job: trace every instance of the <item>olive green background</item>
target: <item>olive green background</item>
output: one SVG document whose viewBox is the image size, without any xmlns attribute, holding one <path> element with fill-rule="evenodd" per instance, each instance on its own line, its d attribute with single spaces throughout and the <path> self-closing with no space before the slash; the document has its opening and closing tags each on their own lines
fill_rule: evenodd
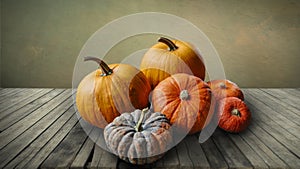
<svg viewBox="0 0 300 169">
<path fill-rule="evenodd" d="M 140 12 L 160 12 L 173 14 L 188 20 L 194 24 L 206 34 L 217 50 L 225 68 L 226 77 L 242 87 L 300 87 L 300 80 L 299 76 L 300 70 L 300 1 L 294 0 L 192 0 L 185 1 L 179 0 L 128 0 L 124 1 L 114 0 L 91 0 L 87 1 L 81 0 L 1 0 L 1 54 L 0 58 L 1 70 L 1 87 L 72 87 L 72 75 L 75 62 L 82 47 L 92 34 L 106 24 L 122 16 Z M 147 34 L 132 37 L 121 42 L 109 51 L 105 58 L 108 63 L 119 62 L 125 57 L 138 50 L 148 48 L 156 42 L 158 35 Z"/>
</svg>

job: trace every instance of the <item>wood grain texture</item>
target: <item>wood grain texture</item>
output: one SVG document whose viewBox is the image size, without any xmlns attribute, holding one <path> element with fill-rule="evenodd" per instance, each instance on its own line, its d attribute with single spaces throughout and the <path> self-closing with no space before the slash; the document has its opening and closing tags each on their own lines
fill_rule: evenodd
<svg viewBox="0 0 300 169">
<path fill-rule="evenodd" d="M 47 93 L 46 94 L 47 91 L 36 94 L 35 96 L 31 98 L 29 103 L 24 105 L 24 106 L 17 110 L 14 109 L 16 109 L 15 107 L 11 109 L 7 110 L 0 115 L 2 117 L 0 121 L 0 130 L 3 131 L 15 123 L 21 120 L 25 117 L 31 113 L 35 110 L 54 98 L 56 96 L 63 92 L 63 90 L 53 90 Z"/>
<path fill-rule="evenodd" d="M 159 160 L 152 164 L 139 166 L 130 164 L 121 160 L 117 157 L 99 146 L 99 144 L 104 145 L 103 130 L 89 124 L 79 117 L 73 104 L 73 100 L 70 89 L 23 89 L 5 88 L 0 91 L 0 95 L 5 96 L 2 103 L 17 102 L 1 112 L 0 126 L 1 130 L 0 135 L 0 168 L 7 168 L 112 168 L 129 169 L 134 168 L 155 169 L 202 168 L 259 168 L 263 169 L 270 168 L 300 168 L 300 131 L 298 106 L 295 105 L 300 89 L 243 89 L 245 96 L 245 101 L 252 113 L 252 120 L 250 126 L 244 131 L 238 134 L 228 133 L 218 128 L 214 132 L 212 136 L 205 142 L 200 144 L 198 141 L 199 133 L 187 136 L 178 144 L 170 150 Z M 292 98 L 287 98 L 290 94 Z M 291 99 L 295 101 L 290 103 Z"/>
</svg>

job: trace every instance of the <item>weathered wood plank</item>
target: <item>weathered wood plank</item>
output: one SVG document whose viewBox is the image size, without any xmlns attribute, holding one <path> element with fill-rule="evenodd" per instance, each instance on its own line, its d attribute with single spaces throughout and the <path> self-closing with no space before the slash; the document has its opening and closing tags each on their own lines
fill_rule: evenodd
<svg viewBox="0 0 300 169">
<path fill-rule="evenodd" d="M 88 166 L 88 161 L 91 156 L 92 156 L 93 150 L 95 146 L 95 143 L 89 138 L 87 138 L 79 152 L 76 156 L 73 162 L 72 163 L 70 168 L 86 168 L 87 164 Z"/>
<path fill-rule="evenodd" d="M 210 168 L 209 162 L 208 161 L 203 151 L 199 142 L 195 135 L 187 135 L 176 147 L 178 156 L 180 167 L 181 168 L 187 168 L 185 169 L 192 168 Z"/>
<path fill-rule="evenodd" d="M 72 104 L 72 99 L 68 99 L 68 100 L 64 102 L 54 110 L 50 112 L 40 120 L 25 131 L 7 145 L 0 150 L 0 168 L 4 167 L 8 162 L 9 162 L 34 140 L 37 137 L 61 116 L 65 111 L 69 109 Z"/>
<path fill-rule="evenodd" d="M 275 153 L 271 150 L 258 138 L 253 134 L 251 130 L 245 130 L 239 134 L 251 147 L 259 156 L 262 160 L 263 159 L 266 164 L 271 168 L 288 168 L 288 167 Z M 249 127 L 250 128 L 255 124 L 251 123 Z"/>
<path fill-rule="evenodd" d="M 23 90 L 25 90 L 25 88 L 3 88 L 0 92 L 0 97 L 7 96 L 5 95 L 10 95 L 8 94 L 18 91 L 16 92 Z"/>
<path fill-rule="evenodd" d="M 151 164 L 139 165 L 134 165 L 130 163 L 124 161 L 120 159 L 115 156 L 112 158 L 116 158 L 114 159 L 117 160 L 112 163 L 114 164 L 110 164 L 111 169 L 112 168 L 125 169 L 163 169 L 174 168 L 173 164 L 175 163 L 173 162 L 167 162 L 166 166 L 164 166 L 164 161 L 167 160 L 172 160 L 174 155 L 174 149 L 169 155 L 169 153 L 171 150 L 165 154 L 162 158 Z M 100 164 L 102 160 L 103 161 L 105 161 L 101 158 L 103 158 L 103 154 L 102 152 L 100 159 L 101 157 Z M 93 164 L 91 168 L 95 168 L 95 164 Z M 97 153 L 97 156 L 99 156 L 99 153 Z M 97 158 L 95 158 L 95 161 L 97 161 Z M 101 165 L 99 166 L 103 166 L 105 165 Z M 116 163 L 114 162 L 118 162 Z M 177 159 L 177 156 L 176 157 Z M 97 162 L 96 163 L 97 165 Z M 116 167 L 113 167 L 114 166 Z"/>
<path fill-rule="evenodd" d="M 116 168 L 118 160 L 118 157 L 111 153 L 107 151 L 108 149 L 106 146 L 105 140 L 103 134 L 103 129 L 95 128 L 95 132 L 94 133 L 92 132 L 90 136 L 91 138 L 96 138 L 96 136 L 98 136 L 97 139 L 95 139 L 96 143 L 96 145 L 99 147 L 101 144 L 101 151 L 102 149 L 101 157 L 98 161 L 97 166 L 92 160 L 91 167 L 107 169 L 112 168 Z M 93 160 L 95 160 L 94 157 Z"/>
<path fill-rule="evenodd" d="M 6 92 L 0 94 L 0 103 L 4 102 L 6 98 L 7 99 L 13 97 L 18 94 L 18 93 L 23 91 L 27 89 L 21 88 L 15 88 L 10 90 L 9 90 Z"/>
<path fill-rule="evenodd" d="M 30 100 L 35 99 L 37 99 L 27 104 L 23 107 L 15 111 L 12 109 L 7 110 L 2 114 L 0 116 L 6 114 L 8 114 L 7 115 L 0 119 L 0 131 L 3 131 L 18 121 L 22 120 L 25 117 L 32 112 L 46 103 L 64 91 L 55 89 L 44 95 L 42 94 L 44 93 L 40 93 L 31 98 Z"/>
<path fill-rule="evenodd" d="M 31 126 L 42 118 L 50 112 L 56 107 L 60 104 L 61 104 L 63 100 L 65 100 L 70 97 L 70 92 L 71 91 L 67 90 L 60 95 L 41 107 L 37 109 L 29 115 L 20 121 L 16 123 L 12 126 L 0 133 L 0 137 L 4 139 L 1 139 L 0 142 L 0 149 L 1 149 L 18 136 Z"/>
<path fill-rule="evenodd" d="M 190 136 L 186 136 L 186 138 L 182 141 L 185 142 L 186 146 L 188 150 L 188 155 L 191 160 L 193 164 L 194 168 L 201 168 L 205 169 L 206 168 L 210 168 L 209 162 L 208 161 L 202 148 L 195 135 L 188 135 Z"/>
<path fill-rule="evenodd" d="M 289 94 L 279 89 L 264 89 L 264 91 L 265 91 L 284 102 L 298 109 L 299 112 L 300 110 L 300 106 L 299 101 L 300 103 L 300 98 Z"/>
<path fill-rule="evenodd" d="M 55 135 L 55 136 L 50 139 L 38 152 L 38 153 L 34 155 L 31 159 L 27 159 L 23 161 L 16 166 L 16 168 L 21 168 L 19 169 L 26 168 L 39 168 L 42 163 L 52 152 L 61 142 L 76 124 L 79 124 L 76 116 L 72 116 L 64 125 Z"/>
<path fill-rule="evenodd" d="M 239 136 L 241 135 L 235 134 L 228 134 L 228 135 L 232 141 L 240 150 L 251 163 L 251 164 L 254 168 L 267 169 L 269 168 L 265 162 L 260 157 L 251 147 L 252 147 L 251 145 L 247 144 L 248 143 Z"/>
<path fill-rule="evenodd" d="M 180 163 L 178 157 L 177 151 L 175 147 L 173 148 L 166 153 L 162 158 L 163 158 L 163 164 L 164 168 L 169 169 L 175 169 L 179 167 Z"/>
<path fill-rule="evenodd" d="M 92 160 L 90 166 L 91 169 L 93 169 L 97 168 L 98 164 L 99 164 L 102 157 L 102 155 L 105 150 L 104 150 L 99 146 L 96 144 L 94 150 Z"/>
<path fill-rule="evenodd" d="M 24 101 L 32 96 L 33 96 L 37 93 L 43 90 L 44 89 L 33 90 L 35 89 L 30 89 L 23 91 L 18 94 L 18 96 L 13 96 L 15 97 L 5 99 L 1 104 L 0 102 L 0 114 L 5 110 L 12 107 L 16 104 L 21 102 Z"/>
<path fill-rule="evenodd" d="M 157 169 L 157 167 L 153 165 L 149 164 L 143 165 L 133 165 L 126 162 L 118 158 L 117 164 L 116 168 L 119 169 Z M 161 167 L 158 168 L 162 168 L 164 169 L 162 165 Z"/>
<path fill-rule="evenodd" d="M 95 141 L 99 138 L 101 130 L 98 128 L 88 124 L 86 121 L 82 120 L 81 121 L 81 125 L 85 132 L 88 134 L 89 138 L 87 138 L 87 139 L 77 155 L 71 165 L 71 168 L 80 168 L 87 167 L 89 160 L 92 160 L 90 159 L 93 155 L 93 152 L 96 145 L 95 146 Z M 92 132 L 88 133 L 87 132 L 91 131 Z"/>
<path fill-rule="evenodd" d="M 263 120 L 259 119 L 263 117 L 264 116 L 260 116 L 260 118 L 253 116 L 253 122 L 251 123 L 255 123 L 254 122 L 260 126 L 275 138 L 280 142 L 286 146 L 290 151 L 294 153 L 299 157 L 300 157 L 300 148 L 298 142 L 299 144 L 299 138 L 298 138 L 290 133 L 287 131 L 289 130 L 281 127 L 277 127 L 278 124 L 274 121 L 270 119 L 266 118 Z M 247 101 L 246 102 L 246 103 L 255 114 L 257 113 L 262 114 L 262 112 L 255 106 L 251 103 Z"/>
<path fill-rule="evenodd" d="M 4 92 L 8 91 L 12 89 L 17 89 L 15 88 L 1 88 L 0 94 L 2 94 Z"/>
<path fill-rule="evenodd" d="M 190 158 L 189 159 L 189 154 L 186 143 L 183 141 L 181 141 L 181 143 L 180 141 L 176 147 L 176 149 L 178 153 L 178 160 L 179 158 L 180 167 L 184 168 L 185 169 L 189 169 L 193 168 L 193 164 Z"/>
<path fill-rule="evenodd" d="M 107 150 L 107 149 L 103 135 L 103 130 L 98 128 L 95 129 L 96 133 L 98 133 L 97 138 L 95 141 L 96 142 L 92 160 L 90 166 L 90 168 L 116 168 L 118 161 L 118 157 L 117 157 L 109 152 L 105 150 Z M 92 138 L 96 138 L 94 133 L 94 136 L 89 136 Z M 90 134 L 93 135 L 93 132 Z M 100 146 L 101 144 L 101 148 Z"/>
<path fill-rule="evenodd" d="M 77 123 L 77 124 L 70 132 L 66 137 L 53 151 L 46 160 L 42 163 L 41 168 L 69 168 L 75 158 L 77 153 L 80 149 L 85 140 L 86 140 L 87 136 L 86 134 L 79 123 Z"/>
<path fill-rule="evenodd" d="M 151 168 L 158 169 L 164 169 L 163 163 L 163 159 L 158 159 L 157 161 L 152 164 L 151 163 Z"/>
<path fill-rule="evenodd" d="M 293 168 L 298 168 L 300 165 L 300 159 L 293 154 L 285 147 L 275 139 L 268 133 L 265 131 L 258 125 L 254 123 L 251 127 L 250 130 L 268 147 L 281 159 L 290 167 Z"/>
<path fill-rule="evenodd" d="M 230 168 L 241 168 L 245 169 L 248 168 L 252 168 L 252 166 L 250 162 L 248 160 L 243 154 L 234 144 L 224 132 L 218 129 L 216 129 L 212 137 L 215 143 L 222 154 L 227 163 Z"/>
<path fill-rule="evenodd" d="M 251 90 L 251 92 L 254 96 L 258 97 L 261 101 L 274 110 L 274 109 L 282 114 L 288 119 L 294 123 L 298 125 L 300 125 L 300 111 L 293 107 L 288 105 L 283 102 L 282 102 L 273 96 L 267 93 L 262 90 L 256 89 Z"/>
<path fill-rule="evenodd" d="M 300 91 L 294 88 L 281 88 L 281 90 L 289 94 L 290 95 L 292 95 L 298 98 L 300 98 Z"/>
<path fill-rule="evenodd" d="M 62 113 L 62 115 L 48 128 L 43 132 L 44 129 L 47 124 L 45 123 L 49 123 L 48 119 L 45 118 L 41 120 L 37 123 L 33 127 L 29 129 L 17 138 L 7 146 L 3 149 L 8 149 L 9 154 L 12 154 L 14 152 L 16 157 L 6 166 L 6 168 L 13 168 L 16 166 L 25 159 L 28 161 L 28 160 L 32 159 L 35 154 L 54 136 L 71 117 L 75 115 L 75 111 L 72 105 L 69 105 L 70 107 L 67 111 L 63 113 L 63 110 L 59 110 L 57 109 L 50 113 L 54 113 L 58 115 Z M 53 115 L 49 115 L 52 119 L 57 118 Z M 16 156 L 16 152 L 20 154 Z M 64 106 L 68 107 L 66 105 L 62 105 L 60 106 Z M 9 150 L 8 147 L 12 147 Z M 38 137 L 35 139 L 33 138 Z"/>
<path fill-rule="evenodd" d="M 117 165 L 117 163 L 118 157 L 109 152 L 105 151 L 103 151 L 100 161 L 98 164 L 98 168 L 103 169 L 115 169 Z"/>
<path fill-rule="evenodd" d="M 300 138 L 300 126 L 291 121 L 285 116 L 282 114 L 288 114 L 284 112 L 277 112 L 276 108 L 272 108 L 270 107 L 258 100 L 258 98 L 254 97 L 252 93 L 247 91 L 246 93 L 249 94 L 246 96 L 248 96 L 245 102 L 249 102 L 249 104 L 254 105 L 251 107 L 255 109 L 256 110 L 257 110 L 253 117 L 256 121 L 260 121 L 267 124 L 272 124 L 272 127 L 280 130 L 283 129 L 285 130 L 284 134 L 285 133 L 287 132 L 299 138 Z"/>
<path fill-rule="evenodd" d="M 298 115 L 298 116 L 300 115 L 300 111 L 296 108 L 292 106 L 288 103 L 282 101 L 275 96 L 269 93 L 264 89 L 260 89 L 261 91 L 269 96 L 270 96 L 271 100 L 281 105 L 289 111 L 293 112 L 293 113 Z"/>
<path fill-rule="evenodd" d="M 266 113 L 267 111 L 266 115 L 274 115 L 275 117 L 279 116 L 280 119 L 285 120 L 285 122 L 292 122 L 292 124 L 296 124 L 296 125 L 300 126 L 300 117 L 297 112 L 290 108 L 292 106 L 287 106 L 280 104 L 283 103 L 279 100 L 266 93 L 261 90 L 255 89 L 251 89 L 253 90 L 245 90 L 245 94 L 250 97 L 245 98 L 252 101 L 250 102 L 252 102 L 263 109 Z"/>
<path fill-rule="evenodd" d="M 1 120 L 5 118 L 7 116 L 13 113 L 13 112 L 18 110 L 19 109 L 20 109 L 31 102 L 40 97 L 51 91 L 53 89 L 45 89 L 43 90 L 42 90 L 37 93 L 29 98 L 27 98 L 24 100 L 13 105 L 13 106 L 6 109 L 0 112 L 0 118 Z"/>
<path fill-rule="evenodd" d="M 210 138 L 203 143 L 201 143 L 201 146 L 204 151 L 209 163 L 211 167 L 212 168 L 223 169 L 227 169 L 228 167 L 228 165 L 225 160 L 223 156 L 220 152 L 216 145 L 214 143 L 212 139 L 213 138 Z"/>
</svg>

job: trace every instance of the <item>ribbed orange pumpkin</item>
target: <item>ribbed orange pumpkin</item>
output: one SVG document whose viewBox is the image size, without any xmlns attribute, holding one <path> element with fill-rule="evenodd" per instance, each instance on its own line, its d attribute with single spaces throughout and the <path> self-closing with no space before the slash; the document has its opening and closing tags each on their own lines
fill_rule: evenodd
<svg viewBox="0 0 300 169">
<path fill-rule="evenodd" d="M 198 77 L 182 73 L 170 76 L 158 84 L 153 91 L 152 96 L 152 103 L 154 111 L 160 112 L 166 115 L 172 125 L 176 125 L 179 129 L 179 131 L 188 132 L 191 134 L 198 132 L 203 128 L 206 120 L 208 116 L 210 110 L 211 100 L 211 92 L 209 86 L 203 81 Z"/>
<path fill-rule="evenodd" d="M 161 81 L 173 74 L 180 73 L 185 73 L 189 74 L 194 75 L 204 80 L 205 76 L 205 67 L 201 55 L 196 52 L 191 44 L 178 40 L 170 40 L 163 37 L 158 40 L 158 43 L 151 47 L 145 54 L 141 62 L 140 68 L 145 75 L 148 79 L 150 83 L 152 89 Z"/>
<path fill-rule="evenodd" d="M 107 124 L 113 121 L 115 117 L 119 116 L 123 112 L 128 112 L 132 111 L 136 109 L 141 109 L 146 107 L 149 105 L 148 96 L 151 90 L 150 85 L 147 79 L 141 71 L 130 65 L 124 64 L 114 64 L 108 65 L 98 58 L 92 57 L 86 57 L 85 60 L 91 60 L 95 61 L 99 64 L 100 68 L 93 72 L 87 75 L 80 83 L 77 90 L 76 97 L 76 104 L 79 112 L 83 119 L 96 126 L 100 128 L 104 128 Z"/>
<path fill-rule="evenodd" d="M 247 106 L 243 101 L 238 98 L 234 97 L 227 97 L 220 100 L 219 103 L 218 107 L 217 112 L 219 119 L 219 124 L 218 122 L 219 127 L 226 131 L 234 133 L 237 133 L 242 131 L 245 130 L 250 123 L 251 117 L 251 113 Z"/>
<path fill-rule="evenodd" d="M 238 86 L 238 85 L 231 81 L 226 79 L 222 80 L 214 80 L 210 81 L 207 83 L 210 87 L 213 93 L 217 100 L 224 99 L 222 98 L 229 97 L 236 97 L 242 99 L 240 100 L 244 100 L 244 96 L 242 91 Z"/>
</svg>

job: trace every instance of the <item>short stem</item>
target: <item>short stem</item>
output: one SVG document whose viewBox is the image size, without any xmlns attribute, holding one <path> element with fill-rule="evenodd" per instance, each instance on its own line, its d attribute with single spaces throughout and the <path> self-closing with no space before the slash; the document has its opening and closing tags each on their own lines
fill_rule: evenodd
<svg viewBox="0 0 300 169">
<path fill-rule="evenodd" d="M 102 76 L 106 76 L 112 74 L 113 70 L 109 68 L 109 66 L 102 60 L 98 58 L 90 56 L 86 56 L 88 57 L 84 57 L 84 61 L 91 61 L 89 60 L 97 62 L 103 73 Z"/>
<path fill-rule="evenodd" d="M 161 42 L 167 45 L 168 46 L 170 51 L 173 51 L 179 48 L 172 42 L 172 41 L 167 38 L 163 37 L 160 37 L 158 41 L 159 42 Z"/>
<path fill-rule="evenodd" d="M 220 86 L 221 89 L 226 89 L 226 85 L 223 83 L 221 83 Z"/>
<path fill-rule="evenodd" d="M 180 99 L 183 100 L 188 100 L 189 98 L 189 94 L 187 90 L 182 90 L 180 93 Z"/>
<path fill-rule="evenodd" d="M 136 132 L 139 132 L 143 130 L 142 127 L 142 123 L 144 119 L 145 112 L 148 111 L 148 108 L 146 108 L 142 110 L 141 115 L 138 122 L 135 127 Z"/>
<path fill-rule="evenodd" d="M 239 110 L 237 109 L 233 109 L 231 112 L 231 114 L 236 116 L 241 117 L 241 114 Z"/>
</svg>

